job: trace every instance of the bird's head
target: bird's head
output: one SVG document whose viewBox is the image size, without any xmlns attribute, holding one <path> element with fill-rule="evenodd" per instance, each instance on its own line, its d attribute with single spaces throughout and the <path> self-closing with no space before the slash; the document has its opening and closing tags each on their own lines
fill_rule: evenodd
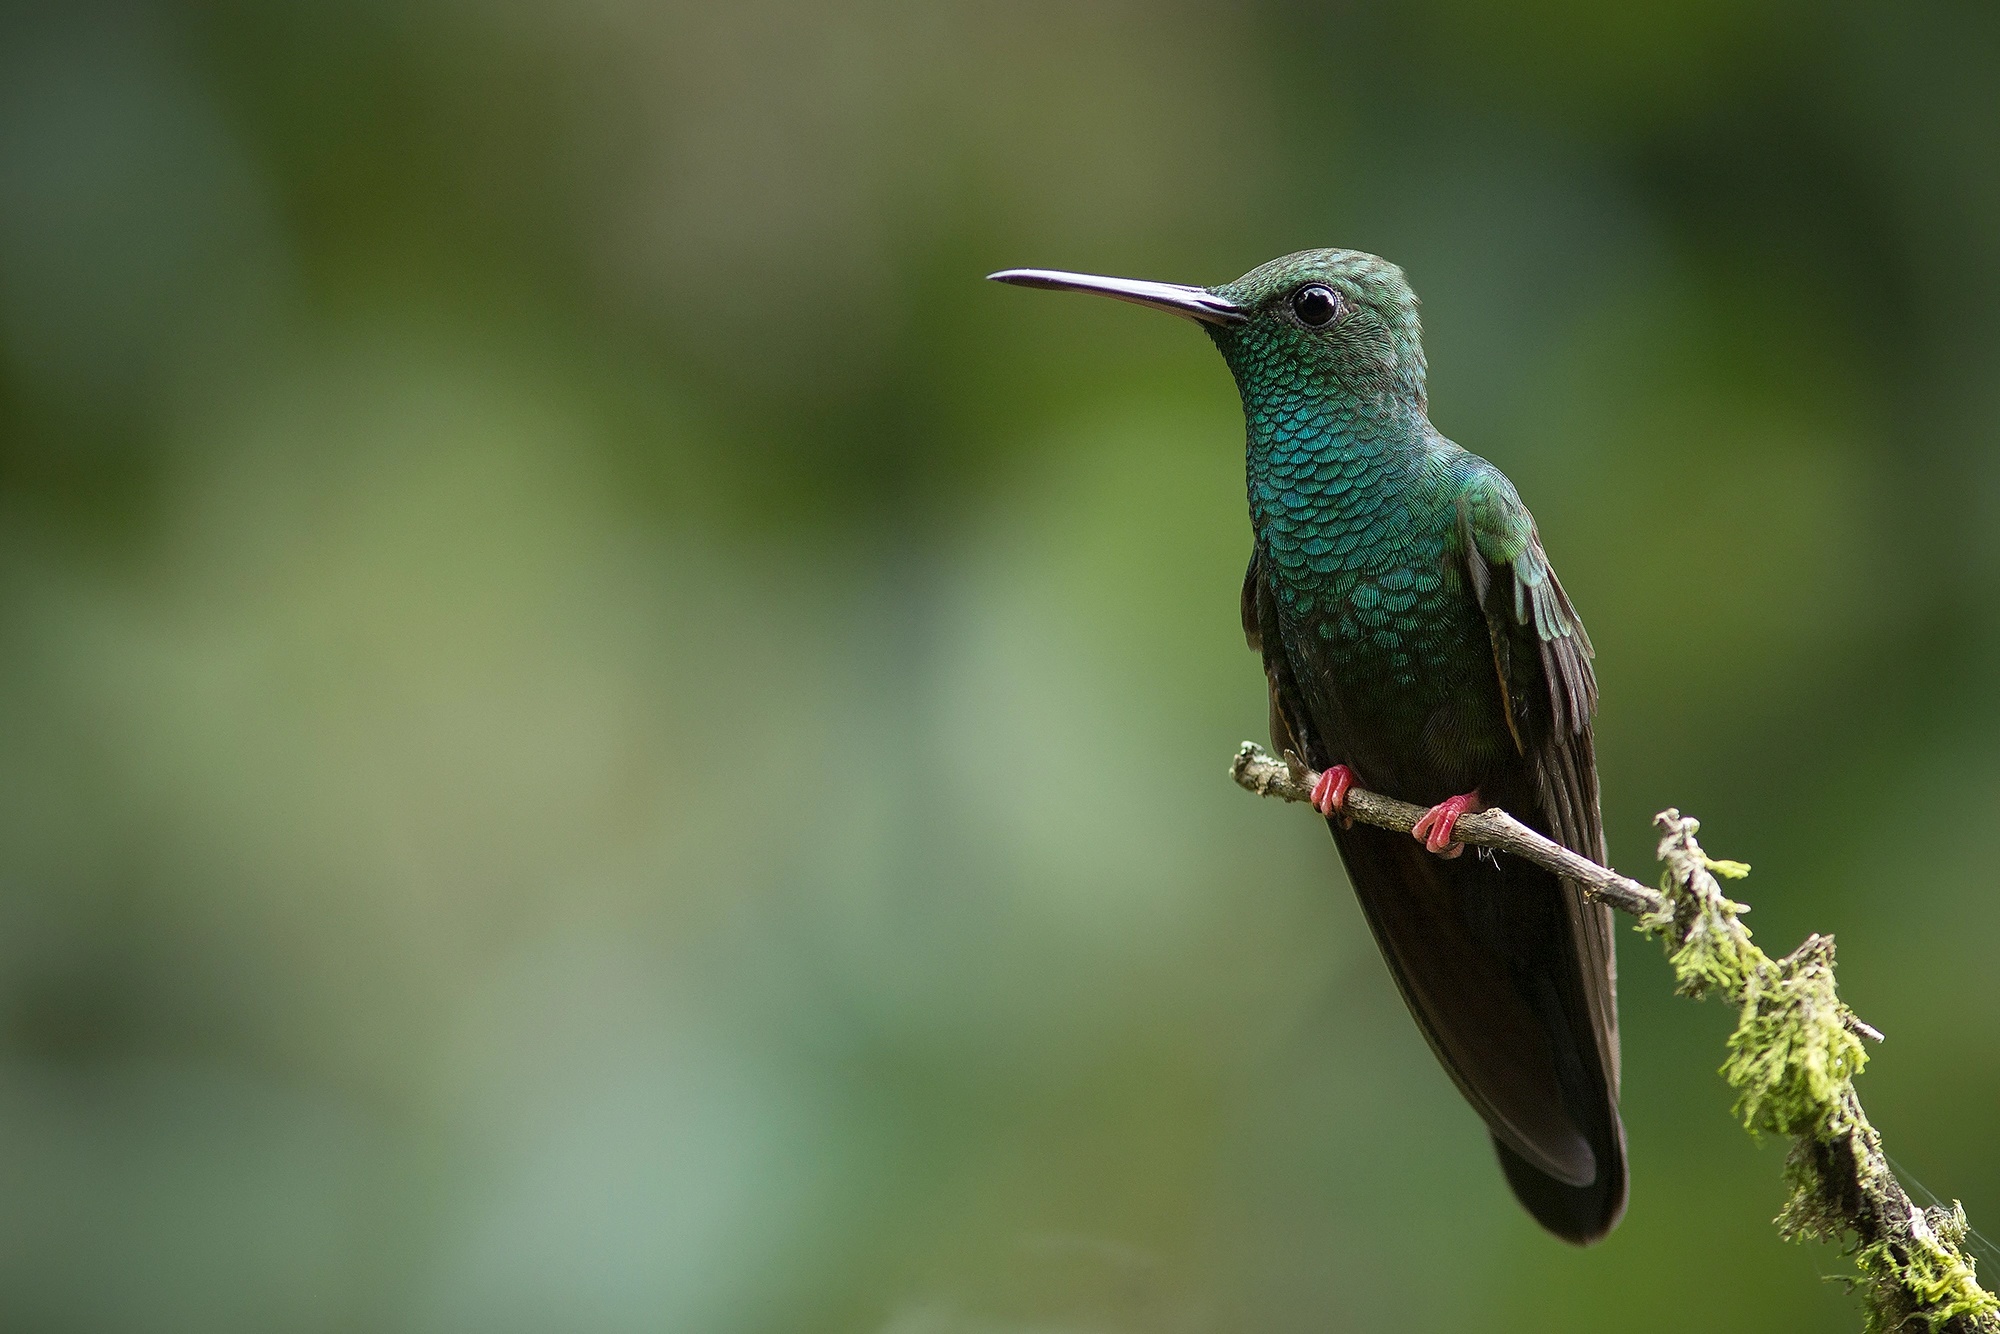
<svg viewBox="0 0 2000 1334">
<path fill-rule="evenodd" d="M 1335 391 L 1365 397 L 1401 393 L 1422 404 L 1426 372 L 1416 298 L 1399 267 L 1367 253 L 1338 249 L 1301 251 L 1263 264 L 1232 282 L 1209 288 L 1036 269 L 1007 270 L 991 275 L 994 280 L 1025 286 L 1097 293 L 1201 321 L 1222 352 L 1247 400 L 1269 391 Z"/>
</svg>

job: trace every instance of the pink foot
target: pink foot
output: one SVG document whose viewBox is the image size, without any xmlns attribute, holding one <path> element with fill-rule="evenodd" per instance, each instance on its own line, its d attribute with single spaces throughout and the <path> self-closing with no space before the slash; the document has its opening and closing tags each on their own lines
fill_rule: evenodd
<svg viewBox="0 0 2000 1334">
<path fill-rule="evenodd" d="M 1443 857 L 1454 858 L 1462 853 L 1463 845 L 1451 839 L 1458 818 L 1467 813 L 1485 809 L 1477 789 L 1467 794 L 1451 797 L 1429 809 L 1416 823 L 1412 829 L 1412 836 L 1423 841 L 1428 850 Z"/>
<path fill-rule="evenodd" d="M 1345 798 L 1355 779 L 1353 772 L 1347 765 L 1335 764 L 1326 769 L 1318 777 L 1311 792 L 1311 804 L 1324 816 L 1342 815 L 1343 827 L 1352 827 L 1344 812 Z"/>
</svg>

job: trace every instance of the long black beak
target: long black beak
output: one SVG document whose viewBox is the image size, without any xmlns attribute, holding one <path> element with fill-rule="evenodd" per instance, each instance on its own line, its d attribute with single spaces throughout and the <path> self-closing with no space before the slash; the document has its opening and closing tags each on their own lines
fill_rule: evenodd
<svg viewBox="0 0 2000 1334">
<path fill-rule="evenodd" d="M 1142 280 L 1092 275 L 1041 269 L 1008 269 L 988 275 L 990 280 L 1033 288 L 1094 293 L 1213 324 L 1238 324 L 1248 316 L 1238 305 L 1203 288 Z"/>
</svg>

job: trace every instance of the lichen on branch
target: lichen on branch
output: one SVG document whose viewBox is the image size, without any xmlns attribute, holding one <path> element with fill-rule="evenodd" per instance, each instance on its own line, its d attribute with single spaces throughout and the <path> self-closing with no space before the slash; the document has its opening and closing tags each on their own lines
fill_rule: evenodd
<svg viewBox="0 0 2000 1334">
<path fill-rule="evenodd" d="M 1638 918 L 1637 929 L 1662 941 L 1681 995 L 1720 995 L 1741 1012 L 1720 1073 L 1736 1092 L 1735 1114 L 1753 1135 L 1786 1135 L 1794 1141 L 1785 1169 L 1792 1196 L 1775 1222 L 1786 1238 L 1830 1240 L 1845 1246 L 1855 1261 L 1869 1334 L 1925 1329 L 1933 1334 L 2000 1334 L 2000 1300 L 1980 1286 L 1962 1244 L 1969 1228 L 1962 1207 L 1923 1209 L 1914 1204 L 1897 1180 L 1852 1085 L 1868 1059 L 1863 1039 L 1882 1040 L 1841 1001 L 1835 987 L 1833 938 L 1814 934 L 1785 958 L 1773 960 L 1752 939 L 1740 916 L 1749 909 L 1723 895 L 1718 878 L 1742 879 L 1749 867 L 1708 857 L 1696 840 L 1699 822 L 1670 808 L 1656 816 L 1664 873 L 1657 891 L 1567 850 L 1500 810 L 1460 816 L 1453 833 L 1459 841 L 1524 857 L 1579 885 L 1588 896 Z M 1230 767 L 1233 779 L 1256 794 L 1305 803 L 1318 776 L 1289 754 L 1281 762 L 1246 741 Z M 1357 821 L 1407 834 L 1424 809 L 1354 787 L 1346 795 L 1345 812 Z"/>
</svg>

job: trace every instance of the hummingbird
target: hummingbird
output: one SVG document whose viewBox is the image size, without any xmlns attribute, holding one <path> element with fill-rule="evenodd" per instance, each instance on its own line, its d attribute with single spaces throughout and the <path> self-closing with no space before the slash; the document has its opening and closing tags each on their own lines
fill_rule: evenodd
<svg viewBox="0 0 2000 1334">
<path fill-rule="evenodd" d="M 1549 560 L 1533 517 L 1501 470 L 1442 436 L 1429 419 L 1418 301 L 1399 266 L 1358 250 L 1313 249 L 1281 257 L 1214 288 L 1036 269 L 992 273 L 1003 284 L 1104 295 L 1197 321 L 1216 345 L 1233 375 L 1245 414 L 1247 488 L 1253 543 L 1240 597 L 1241 628 L 1265 669 L 1272 743 L 1319 772 L 1312 793 L 1389 970 L 1426 1041 L 1489 1131 L 1505 1178 L 1525 1209 L 1553 1235 L 1582 1246 L 1604 1238 L 1622 1217 L 1628 1196 L 1611 911 L 1551 872 L 1502 852 L 1466 857 L 1451 835 L 1461 814 L 1498 806 L 1585 858 L 1606 860 L 1591 726 L 1598 699 L 1591 643 Z M 1427 807 L 1411 836 L 1352 823 L 1342 810 L 1354 785 Z"/>
</svg>

